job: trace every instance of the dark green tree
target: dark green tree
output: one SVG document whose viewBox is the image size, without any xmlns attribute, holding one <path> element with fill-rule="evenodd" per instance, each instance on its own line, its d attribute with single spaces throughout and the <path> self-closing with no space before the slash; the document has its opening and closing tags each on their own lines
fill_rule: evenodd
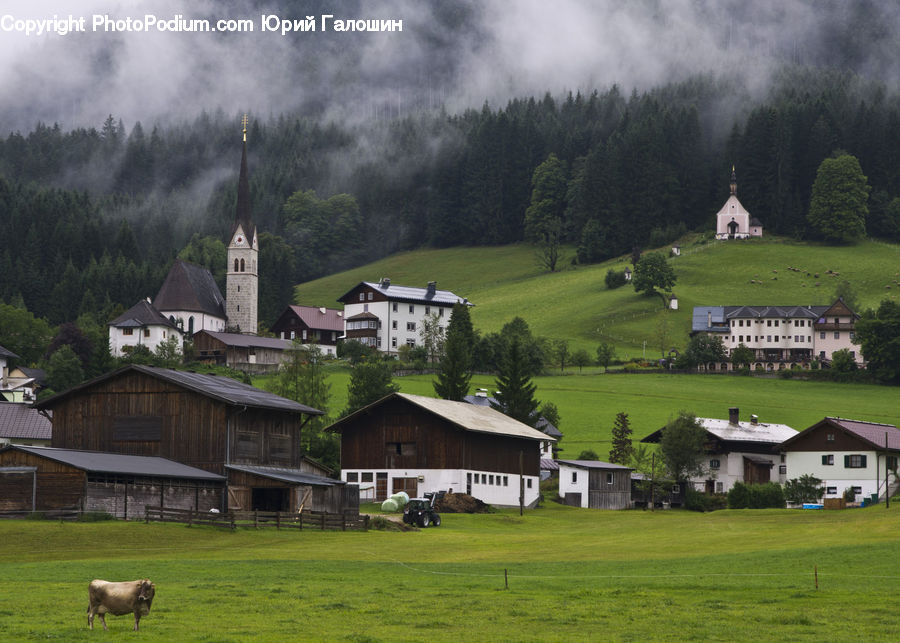
<svg viewBox="0 0 900 643">
<path fill-rule="evenodd" d="M 546 401 L 541 404 L 538 412 L 540 417 L 542 417 L 550 424 L 559 429 L 561 420 L 557 406 L 552 401 Z"/>
<path fill-rule="evenodd" d="M 62 392 L 79 384 L 84 380 L 84 372 L 82 368 L 81 361 L 70 345 L 63 345 L 50 356 L 46 365 L 48 387 L 56 392 Z"/>
<path fill-rule="evenodd" d="M 749 368 L 751 362 L 753 362 L 755 358 L 755 353 L 751 348 L 747 347 L 744 343 L 740 343 L 736 348 L 732 349 L 731 356 L 731 363 L 736 368 L 747 367 Z"/>
<path fill-rule="evenodd" d="M 706 432 L 699 422 L 694 414 L 682 410 L 677 417 L 671 420 L 662 431 L 660 442 L 660 454 L 670 476 L 678 482 L 684 482 L 695 476 L 702 475 L 704 471 L 702 462 L 706 447 Z"/>
<path fill-rule="evenodd" d="M 831 366 L 832 370 L 839 373 L 846 373 L 854 371 L 857 369 L 857 364 L 849 349 L 844 348 L 833 352 Z"/>
<path fill-rule="evenodd" d="M 525 212 L 525 239 L 537 246 L 541 264 L 551 272 L 555 271 L 564 234 L 564 223 L 563 219 L 566 207 L 566 195 L 567 185 L 564 165 L 555 154 L 550 154 L 548 158 L 535 169 L 532 179 L 531 203 Z"/>
<path fill-rule="evenodd" d="M 29 366 L 34 365 L 43 356 L 53 337 L 52 330 L 47 322 L 36 317 L 26 309 L 0 303 L 0 345 L 19 356 L 18 365 Z"/>
<path fill-rule="evenodd" d="M 312 455 L 312 446 L 323 429 L 329 422 L 329 403 L 331 386 L 327 379 L 322 352 L 317 345 L 303 345 L 300 340 L 295 340 L 277 376 L 274 387 L 277 394 L 310 407 L 323 411 L 324 415 L 312 416 L 304 427 L 301 444 L 304 451 L 317 458 L 320 454 Z M 324 446 L 328 446 L 327 441 L 320 443 Z"/>
<path fill-rule="evenodd" d="M 867 370 L 880 380 L 887 382 L 900 383 L 900 305 L 892 300 L 884 299 L 875 313 L 866 315 L 856 323 L 855 331 L 856 335 L 855 341 L 860 347 L 861 352 L 867 363 Z"/>
<path fill-rule="evenodd" d="M 577 459 L 581 461 L 599 461 L 599 455 L 594 451 L 590 449 L 581 451 Z"/>
<path fill-rule="evenodd" d="M 348 405 L 343 414 L 345 416 L 350 414 L 392 393 L 399 391 L 399 386 L 393 382 L 391 365 L 385 361 L 376 359 L 369 361 L 361 361 L 352 367 L 348 389 Z"/>
<path fill-rule="evenodd" d="M 580 372 L 584 368 L 582 367 L 590 365 L 592 360 L 587 350 L 582 348 L 575 351 L 572 355 L 570 359 L 571 364 L 578 367 Z"/>
<path fill-rule="evenodd" d="M 612 447 L 609 454 L 609 462 L 628 466 L 631 461 L 633 452 L 632 437 L 632 431 L 627 413 L 619 412 L 616 417 L 612 431 Z"/>
<path fill-rule="evenodd" d="M 807 219 L 818 235 L 830 243 L 848 243 L 863 238 L 866 233 L 867 202 L 870 189 L 857 158 L 847 154 L 834 158 L 825 159 L 820 165 L 813 185 L 809 211 Z"/>
<path fill-rule="evenodd" d="M 447 330 L 444 345 L 444 354 L 437 372 L 437 378 L 433 383 L 436 394 L 443 399 L 459 401 L 468 393 L 472 370 L 472 355 L 475 337 L 468 306 L 461 303 L 456 303 L 453 308 Z"/>
<path fill-rule="evenodd" d="M 721 337 L 708 335 L 704 333 L 699 333 L 691 337 L 685 350 L 678 357 L 675 364 L 676 368 L 688 370 L 712 363 L 725 361 L 726 357 L 726 351 Z"/>
<path fill-rule="evenodd" d="M 676 282 L 676 274 L 664 255 L 660 253 L 649 253 L 641 257 L 634 269 L 632 280 L 635 292 L 661 296 L 664 308 L 668 307 L 668 296 Z"/>
<path fill-rule="evenodd" d="M 816 502 L 824 496 L 825 489 L 822 485 L 822 481 L 814 476 L 809 474 L 804 474 L 798 478 L 792 479 L 787 481 L 784 486 L 784 496 L 787 501 L 797 504 L 801 504 L 807 502 Z"/>
<path fill-rule="evenodd" d="M 598 346 L 596 352 L 598 365 L 603 366 L 605 371 L 608 371 L 608 367 L 610 363 L 615 356 L 615 349 L 611 344 L 603 343 Z"/>
<path fill-rule="evenodd" d="M 532 383 L 529 368 L 518 336 L 513 336 L 507 345 L 501 361 L 501 366 L 495 383 L 497 390 L 495 397 L 497 401 L 496 408 L 507 415 L 529 426 L 534 426 L 538 401 L 533 397 L 537 387 Z"/>
</svg>

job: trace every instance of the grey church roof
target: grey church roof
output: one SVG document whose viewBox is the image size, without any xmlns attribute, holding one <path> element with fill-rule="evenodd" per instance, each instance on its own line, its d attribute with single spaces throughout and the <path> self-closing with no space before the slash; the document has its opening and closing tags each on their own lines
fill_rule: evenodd
<svg viewBox="0 0 900 643">
<path fill-rule="evenodd" d="M 200 312 L 224 319 L 226 315 L 225 310 L 225 300 L 210 271 L 205 268 L 177 258 L 152 304 L 161 313 L 180 311 Z"/>
<path fill-rule="evenodd" d="M 146 477 L 157 477 L 220 481 L 226 480 L 223 476 L 160 457 L 128 455 L 69 449 L 15 445 L 10 445 L 3 450 L 10 449 L 19 450 L 71 466 L 92 473 L 118 474 Z"/>
<path fill-rule="evenodd" d="M 156 326 L 161 325 L 176 329 L 178 329 L 168 318 L 163 315 L 147 301 L 143 299 L 108 324 L 117 328 Z"/>
<path fill-rule="evenodd" d="M 55 403 L 72 394 L 93 386 L 98 383 L 124 375 L 131 372 L 137 372 L 157 378 L 233 406 L 242 406 L 315 415 L 323 415 L 322 411 L 313 408 L 223 376 L 147 366 L 135 364 L 131 364 L 38 402 L 35 408 L 52 408 Z"/>
</svg>

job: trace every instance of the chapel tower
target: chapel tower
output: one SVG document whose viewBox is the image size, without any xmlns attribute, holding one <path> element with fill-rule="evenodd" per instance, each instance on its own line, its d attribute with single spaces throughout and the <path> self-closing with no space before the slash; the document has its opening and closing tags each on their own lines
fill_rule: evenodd
<svg viewBox="0 0 900 643">
<path fill-rule="evenodd" d="M 251 218 L 248 169 L 247 164 L 247 115 L 242 118 L 243 132 L 242 154 L 237 198 L 236 215 L 227 250 L 226 304 L 227 324 L 229 331 L 255 335 L 257 331 L 258 315 L 258 234 Z"/>
</svg>

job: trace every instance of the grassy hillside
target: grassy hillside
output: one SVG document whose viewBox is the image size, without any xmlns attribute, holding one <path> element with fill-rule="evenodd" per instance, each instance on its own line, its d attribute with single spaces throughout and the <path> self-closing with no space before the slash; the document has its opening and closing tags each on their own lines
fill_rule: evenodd
<svg viewBox="0 0 900 643">
<path fill-rule="evenodd" d="M 697 514 L 679 510 L 613 512 L 572 508 L 550 503 L 521 517 L 513 510 L 477 515 L 445 515 L 442 527 L 413 532 L 230 531 L 172 524 L 0 521 L 0 538 L 5 543 L 0 578 L 10 579 L 0 611 L 4 641 L 48 640 L 85 641 L 133 638 L 148 641 L 404 641 L 689 640 L 747 641 L 768 640 L 809 641 L 895 641 L 900 621 L 890 587 L 900 575 L 897 553 L 900 513 L 880 506 L 846 511 L 744 510 Z M 87 631 L 87 585 L 93 577 L 121 580 L 150 577 L 158 588 L 150 614 L 142 618 L 139 636 L 131 633 L 131 616 L 108 616 L 109 633 Z"/>
<path fill-rule="evenodd" d="M 853 246 L 832 247 L 794 242 L 776 238 L 738 242 L 682 242 L 683 256 L 671 259 L 679 280 L 675 289 L 681 308 L 664 314 L 659 297 L 638 296 L 629 285 L 610 292 L 603 282 L 608 269 L 624 270 L 626 257 L 591 266 L 572 266 L 562 261 L 564 269 L 551 275 L 538 268 L 533 249 L 525 245 L 412 251 L 297 286 L 295 301 L 302 304 L 335 307 L 337 298 L 361 281 L 375 281 L 386 276 L 397 284 L 423 286 L 432 280 L 477 304 L 472 313 L 473 324 L 483 332 L 494 332 L 515 315 L 523 316 L 537 335 L 570 340 L 572 349 L 586 348 L 591 354 L 600 341 L 613 342 L 621 358 L 654 357 L 660 352 L 657 329 L 663 316 L 668 320 L 671 337 L 667 345 L 681 347 L 686 343 L 693 305 L 831 304 L 838 281 L 848 280 L 856 291 L 862 307 L 875 307 L 883 297 L 896 298 L 900 287 L 900 246 L 868 241 Z"/>
</svg>

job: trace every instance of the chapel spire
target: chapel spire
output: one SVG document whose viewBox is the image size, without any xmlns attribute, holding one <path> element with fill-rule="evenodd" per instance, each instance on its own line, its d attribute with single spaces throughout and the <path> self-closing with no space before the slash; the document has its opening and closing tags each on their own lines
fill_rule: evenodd
<svg viewBox="0 0 900 643">
<path fill-rule="evenodd" d="M 735 166 L 733 164 L 732 168 L 730 188 L 730 195 L 736 195 L 737 191 L 737 183 L 735 170 Z"/>
<path fill-rule="evenodd" d="M 252 220 L 250 205 L 249 176 L 247 161 L 247 128 L 248 118 L 246 114 L 242 117 L 243 136 L 242 153 L 238 188 L 236 214 L 235 222 L 233 232 L 236 231 L 238 224 L 242 227 L 245 235 L 251 243 L 254 241 L 255 231 Z"/>
</svg>

